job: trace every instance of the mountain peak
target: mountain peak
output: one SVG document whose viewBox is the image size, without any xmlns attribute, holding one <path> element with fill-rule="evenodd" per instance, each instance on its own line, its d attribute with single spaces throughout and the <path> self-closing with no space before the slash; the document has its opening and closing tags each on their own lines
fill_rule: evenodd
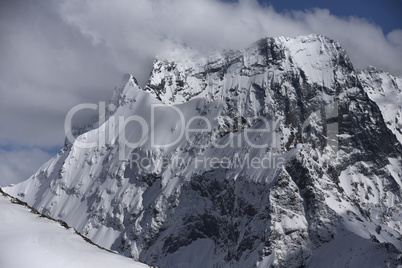
<svg viewBox="0 0 402 268">
<path fill-rule="evenodd" d="M 140 86 L 139 86 L 137 81 L 133 75 L 127 73 L 123 75 L 121 82 L 119 87 L 116 87 L 109 102 L 109 103 L 114 105 L 117 107 L 126 104 L 135 100 L 135 96 L 143 91 Z"/>
<path fill-rule="evenodd" d="M 168 104 L 176 104 L 184 102 L 194 97 L 202 97 L 212 100 L 226 95 L 220 91 L 229 84 L 239 82 L 240 77 L 251 77 L 258 74 L 265 75 L 265 83 L 272 79 L 295 74 L 311 84 L 316 84 L 326 88 L 333 88 L 334 84 L 345 83 L 347 77 L 356 76 L 352 63 L 346 53 L 338 43 L 329 38 L 319 35 L 310 35 L 294 38 L 278 37 L 274 38 L 270 37 L 261 39 L 244 49 L 209 52 L 201 52 L 188 48 L 165 55 L 156 59 L 146 89 Z M 177 88 L 182 89 L 177 92 Z"/>
</svg>

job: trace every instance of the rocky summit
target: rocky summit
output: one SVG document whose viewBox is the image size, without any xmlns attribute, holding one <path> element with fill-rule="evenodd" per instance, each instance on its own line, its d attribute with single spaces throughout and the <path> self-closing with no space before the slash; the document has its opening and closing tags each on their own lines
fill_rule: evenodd
<svg viewBox="0 0 402 268">
<path fill-rule="evenodd" d="M 71 131 L 64 148 L 26 181 L 3 189 L 46 215 L 64 221 L 97 244 L 126 256 L 160 267 L 394 267 L 402 265 L 402 99 L 402 79 L 370 67 L 364 70 L 356 70 L 339 43 L 319 34 L 292 38 L 264 38 L 244 49 L 236 51 L 202 52 L 182 46 L 155 59 L 148 84 L 142 89 L 132 75 L 126 75 L 122 85 L 116 89 L 109 103 L 96 105 L 100 119 L 83 129 Z"/>
</svg>

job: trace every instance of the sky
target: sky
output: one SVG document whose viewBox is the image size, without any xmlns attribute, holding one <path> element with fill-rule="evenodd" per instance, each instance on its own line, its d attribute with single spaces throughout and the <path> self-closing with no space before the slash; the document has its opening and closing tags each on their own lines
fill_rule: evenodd
<svg viewBox="0 0 402 268">
<path fill-rule="evenodd" d="M 330 1 L 314 0 L 305 1 L 289 0 L 276 0 L 272 1 L 266 0 L 260 0 L 259 3 L 264 4 L 272 4 L 277 11 L 282 12 L 292 10 L 303 10 L 313 8 L 330 9 L 331 14 L 342 17 L 354 16 L 364 18 L 369 21 L 380 26 L 385 33 L 389 33 L 396 28 L 402 29 L 402 19 L 400 15 L 402 10 L 402 1 L 398 0 L 364 0 L 366 1 L 358 0 L 353 1 L 347 0 Z"/>
<path fill-rule="evenodd" d="M 371 65 L 396 75 L 402 75 L 402 23 L 400 14 L 402 4 L 401 0 L 327 1 L 311 0 L 307 1 L 285 0 L 266 1 L 246 0 L 235 1 L 229 0 L 118 0 L 114 1 L 102 0 L 39 0 L 35 1 L 0 0 L 0 186 L 25 180 L 64 145 L 64 124 L 65 116 L 71 108 L 80 103 L 96 103 L 108 100 L 124 73 L 132 73 L 142 86 L 146 84 L 155 56 L 170 50 L 180 42 L 199 50 L 225 49 L 240 49 L 263 37 L 272 36 L 295 36 L 316 33 L 328 36 L 339 42 L 348 53 L 355 67 L 362 68 Z M 82 122 L 89 118 L 82 114 L 76 121 Z"/>
</svg>

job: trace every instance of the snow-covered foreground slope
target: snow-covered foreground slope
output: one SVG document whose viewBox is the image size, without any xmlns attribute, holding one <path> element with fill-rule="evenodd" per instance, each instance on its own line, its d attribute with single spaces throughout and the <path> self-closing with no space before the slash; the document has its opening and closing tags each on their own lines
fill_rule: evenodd
<svg viewBox="0 0 402 268">
<path fill-rule="evenodd" d="M 327 267 L 328 263 L 319 256 L 328 256 L 328 261 L 351 266 L 356 256 L 369 267 L 383 262 L 392 268 L 401 265 L 402 235 L 402 146 L 385 122 L 382 108 L 370 99 L 346 53 L 337 42 L 317 34 L 295 38 L 264 38 L 243 50 L 209 53 L 202 53 L 183 48 L 156 59 L 148 85 L 142 90 L 131 75 L 126 76 L 123 85 L 116 89 L 103 119 L 84 130 L 79 130 L 77 140 L 70 143 L 25 182 L 5 188 L 7 192 L 25 201 L 46 215 L 63 220 L 100 245 L 136 259 L 163 267 L 298 267 L 302 266 Z M 338 245 L 349 239 L 353 240 L 349 253 Z M 333 246 L 338 250 L 330 256 L 329 248 Z M 374 253 L 381 257 L 366 257 Z M 95 142 L 96 146 L 82 147 Z"/>
<path fill-rule="evenodd" d="M 119 267 L 144 268 L 149 266 L 142 264 L 116 254 L 108 252 L 88 243 L 81 237 L 76 234 L 73 229 L 64 229 L 60 224 L 32 213 L 28 208 L 20 205 L 11 203 L 10 198 L 0 195 L 0 267 L 19 268 L 24 268 L 28 267 L 37 268 L 52 268 L 56 267 L 61 268 L 76 268 L 80 267 L 85 268 L 100 268 Z"/>
</svg>

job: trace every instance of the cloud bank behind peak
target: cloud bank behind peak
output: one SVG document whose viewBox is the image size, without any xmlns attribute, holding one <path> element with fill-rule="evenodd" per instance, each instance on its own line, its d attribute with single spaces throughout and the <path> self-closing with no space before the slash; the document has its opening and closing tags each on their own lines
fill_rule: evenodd
<svg viewBox="0 0 402 268">
<path fill-rule="evenodd" d="M 92 38 L 94 43 L 102 42 L 111 50 L 118 69 L 133 72 L 139 79 L 141 84 L 145 84 L 149 72 L 150 62 L 154 56 L 164 50 L 169 50 L 174 45 L 171 37 L 175 37 L 191 47 L 198 49 L 218 49 L 223 48 L 236 49 L 246 46 L 260 38 L 265 37 L 287 36 L 291 37 L 313 33 L 325 35 L 330 37 L 341 43 L 348 53 L 357 68 L 363 68 L 369 65 L 374 65 L 379 68 L 397 75 L 402 75 L 402 66 L 398 59 L 402 58 L 401 42 L 402 38 L 402 29 L 396 29 L 385 36 L 380 27 L 363 18 L 351 17 L 339 17 L 332 15 L 328 9 L 315 9 L 280 13 L 275 11 L 274 7 L 266 5 L 261 5 L 255 0 L 246 0 L 235 2 L 223 2 L 215 0 L 138 0 L 134 2 L 128 0 L 112 1 L 86 1 L 83 5 L 81 1 L 75 0 L 66 2 L 60 6 L 60 13 L 67 22 L 78 27 L 81 31 Z"/>
</svg>

